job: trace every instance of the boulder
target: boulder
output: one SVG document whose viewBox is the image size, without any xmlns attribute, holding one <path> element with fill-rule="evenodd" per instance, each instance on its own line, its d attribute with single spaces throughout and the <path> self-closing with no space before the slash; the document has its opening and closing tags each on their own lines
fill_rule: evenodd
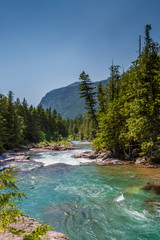
<svg viewBox="0 0 160 240">
<path fill-rule="evenodd" d="M 69 238 L 62 233 L 59 232 L 49 231 L 47 233 L 47 237 L 46 235 L 45 240 L 69 240 Z"/>
<path fill-rule="evenodd" d="M 106 166 L 104 165 L 120 165 L 125 164 L 125 162 L 118 159 L 110 158 L 108 158 L 104 160 L 100 159 L 98 160 L 97 158 L 96 165 Z"/>
<path fill-rule="evenodd" d="M 145 166 L 146 162 L 146 158 L 144 157 L 139 157 L 137 158 L 136 159 L 135 165 L 136 164 L 144 164 Z"/>
<path fill-rule="evenodd" d="M 85 151 L 85 152 L 78 154 L 72 156 L 75 158 L 83 158 L 96 159 L 97 157 L 97 152 L 93 151 Z"/>
<path fill-rule="evenodd" d="M 75 158 L 86 158 L 91 159 L 95 159 L 99 160 L 98 159 L 102 160 L 102 161 L 107 159 L 109 158 L 113 158 L 113 157 L 110 152 L 100 152 L 102 151 L 98 152 L 93 150 L 91 151 L 86 151 L 82 153 L 74 155 L 72 156 Z"/>
</svg>

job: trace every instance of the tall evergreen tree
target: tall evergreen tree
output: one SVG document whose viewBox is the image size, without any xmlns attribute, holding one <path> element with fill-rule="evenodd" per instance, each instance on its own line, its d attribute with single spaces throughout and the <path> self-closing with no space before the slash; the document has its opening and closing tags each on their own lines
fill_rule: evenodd
<svg viewBox="0 0 160 240">
<path fill-rule="evenodd" d="M 84 98 L 85 100 L 85 108 L 86 108 L 88 113 L 94 120 L 96 124 L 97 127 L 98 125 L 98 123 L 96 115 L 95 104 L 96 104 L 95 95 L 96 94 L 94 90 L 95 90 L 95 87 L 92 86 L 93 84 L 90 79 L 88 74 L 87 74 L 83 71 L 80 75 L 80 77 L 81 83 L 79 84 L 80 98 Z"/>
<path fill-rule="evenodd" d="M 110 70 L 110 75 L 109 80 L 107 84 L 107 88 L 106 91 L 107 95 L 107 99 L 109 102 L 113 102 L 116 97 L 118 97 L 119 92 L 120 88 L 121 75 L 120 74 L 119 70 L 120 66 L 119 65 L 115 65 L 111 64 L 113 65 L 109 68 Z"/>
<path fill-rule="evenodd" d="M 119 140 L 119 135 L 121 130 L 122 124 L 121 120 L 122 120 L 121 114 L 120 110 L 119 99 L 120 86 L 121 76 L 119 72 L 119 66 L 113 66 L 113 64 L 110 68 L 110 76 L 104 94 L 105 92 L 105 98 L 104 96 L 105 102 L 105 107 L 104 111 L 100 111 L 99 114 L 99 128 L 97 132 L 97 137 L 93 143 L 96 147 L 98 149 L 110 150 L 114 155 L 114 156 L 118 155 L 121 148 L 121 144 Z"/>
<path fill-rule="evenodd" d="M 12 91 L 9 91 L 8 98 L 7 110 L 6 114 L 6 118 L 5 125 L 6 131 L 4 143 L 5 148 L 7 149 L 11 148 L 16 147 L 18 146 L 21 140 L 22 134 L 22 120 L 19 116 L 16 111 L 16 108 L 13 99 L 13 95 Z"/>
<path fill-rule="evenodd" d="M 97 89 L 96 93 L 99 105 L 98 108 L 100 113 L 101 112 L 105 112 L 105 95 L 104 88 L 102 84 L 102 82 L 99 82 L 98 86 L 97 84 Z"/>
</svg>

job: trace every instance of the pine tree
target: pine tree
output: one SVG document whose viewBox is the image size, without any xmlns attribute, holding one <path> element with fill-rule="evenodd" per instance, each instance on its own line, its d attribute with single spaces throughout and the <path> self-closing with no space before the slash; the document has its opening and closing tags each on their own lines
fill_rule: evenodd
<svg viewBox="0 0 160 240">
<path fill-rule="evenodd" d="M 92 86 L 93 84 L 90 79 L 88 74 L 87 74 L 83 71 L 80 75 L 80 77 L 81 83 L 79 84 L 80 98 L 85 98 L 85 108 L 86 108 L 88 113 L 94 120 L 96 124 L 96 126 L 98 126 L 98 122 L 96 116 L 95 104 L 96 104 L 95 98 L 95 94 L 96 94 L 94 90 L 95 90 L 95 87 Z"/>
<path fill-rule="evenodd" d="M 97 136 L 94 142 L 93 143 L 96 147 L 96 149 L 101 149 L 110 150 L 113 154 L 115 156 L 120 153 L 121 145 L 119 137 L 121 131 L 122 125 L 122 118 L 120 109 L 119 98 L 120 86 L 121 80 L 121 76 L 119 72 L 119 67 L 118 65 L 114 66 L 113 63 L 110 69 L 110 76 L 106 88 L 104 92 L 105 96 L 103 96 L 103 103 L 104 109 L 103 111 L 99 111 L 99 128 L 97 132 Z"/>
<path fill-rule="evenodd" d="M 99 112 L 105 112 L 105 95 L 104 88 L 102 84 L 102 82 L 99 82 L 98 86 L 97 84 L 97 89 L 96 93 L 99 105 L 98 108 Z"/>
<path fill-rule="evenodd" d="M 119 70 L 120 66 L 119 65 L 115 65 L 111 64 L 113 65 L 109 68 L 110 70 L 110 75 L 109 80 L 107 84 L 106 92 L 107 96 L 107 101 L 109 102 L 113 102 L 116 97 L 118 97 L 119 91 L 120 90 L 121 76 Z"/>
<path fill-rule="evenodd" d="M 23 133 L 23 121 L 21 117 L 17 114 L 17 110 L 13 100 L 13 95 L 12 91 L 9 91 L 8 97 L 7 110 L 6 108 L 5 119 L 5 130 L 6 128 L 5 134 L 4 145 L 6 149 L 11 149 L 9 148 L 17 147 L 21 141 Z"/>
</svg>

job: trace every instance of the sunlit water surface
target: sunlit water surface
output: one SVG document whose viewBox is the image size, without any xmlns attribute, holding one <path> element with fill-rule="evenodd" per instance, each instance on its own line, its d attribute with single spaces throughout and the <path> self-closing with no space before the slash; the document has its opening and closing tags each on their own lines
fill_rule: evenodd
<svg viewBox="0 0 160 240">
<path fill-rule="evenodd" d="M 153 192 L 146 191 L 141 189 L 150 180 L 152 174 L 155 181 L 159 182 L 160 170 L 142 169 L 132 166 L 82 166 L 81 163 L 87 161 L 84 159 L 75 159 L 71 157 L 74 154 L 91 147 L 87 145 L 82 145 L 83 149 L 65 152 L 53 153 L 49 152 L 45 153 L 39 153 L 32 157 L 37 162 L 29 163 L 20 163 L 19 166 L 23 171 L 19 175 L 20 184 L 19 185 L 20 190 L 27 194 L 27 199 L 24 199 L 20 206 L 25 213 L 39 221 L 53 226 L 55 230 L 65 233 L 71 240 L 160 240 L 160 197 Z M 42 162 L 45 167 L 40 167 Z"/>
</svg>

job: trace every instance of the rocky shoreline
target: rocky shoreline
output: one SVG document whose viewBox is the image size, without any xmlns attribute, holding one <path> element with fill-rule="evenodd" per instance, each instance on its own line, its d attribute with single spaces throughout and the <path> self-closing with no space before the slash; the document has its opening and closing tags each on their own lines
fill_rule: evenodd
<svg viewBox="0 0 160 240">
<path fill-rule="evenodd" d="M 69 146 L 71 147 L 62 146 L 59 144 L 51 145 L 47 144 L 45 145 L 33 145 L 29 147 L 22 147 L 18 149 L 10 150 L 4 153 L 0 156 L 0 163 L 7 161 L 29 161 L 30 159 L 30 157 L 28 155 L 35 152 L 40 152 L 57 151 L 64 151 L 73 150 L 77 149 L 77 147 L 73 145 Z"/>
<path fill-rule="evenodd" d="M 90 150 L 72 156 L 72 157 L 77 158 L 87 158 L 89 161 L 87 163 L 83 163 L 80 165 L 98 165 L 102 166 L 109 165 L 115 165 L 130 164 L 134 164 L 151 168 L 160 168 L 160 164 L 157 164 L 146 160 L 145 156 L 139 157 L 135 158 L 137 159 L 131 160 L 121 160 L 117 158 L 114 158 L 112 154 L 107 152 L 100 152 L 92 150 Z M 0 163 L 2 163 L 8 161 L 32 161 L 28 155 L 34 153 L 38 152 L 59 151 L 66 151 L 78 149 L 78 147 L 73 145 L 69 147 L 61 146 L 58 144 L 54 145 L 41 145 L 35 146 L 37 145 L 31 145 L 33 146 L 14 150 L 9 150 L 8 152 L 4 153 L 0 156 Z"/>
<path fill-rule="evenodd" d="M 23 240 L 23 237 L 28 234 L 32 232 L 33 232 L 34 228 L 43 225 L 42 223 L 38 222 L 26 215 L 23 215 L 21 221 L 16 223 L 11 224 L 10 227 L 16 228 L 16 229 L 25 231 L 26 232 L 20 235 L 21 236 L 13 235 L 13 234 L 8 232 L 4 233 L 0 233 L 0 239 L 9 240 Z M 43 237 L 41 238 L 44 240 L 69 240 L 69 238 L 65 235 L 63 233 L 52 231 L 47 231 L 47 234 Z"/>
<path fill-rule="evenodd" d="M 116 165 L 131 164 L 135 164 L 141 166 L 152 168 L 160 168 L 160 164 L 158 164 L 147 161 L 145 157 L 138 157 L 134 160 L 130 161 L 131 160 L 121 160 L 113 157 L 111 153 L 102 152 L 98 152 L 93 150 L 91 151 L 86 151 L 82 153 L 74 155 L 72 156 L 75 158 L 87 158 L 92 161 L 87 162 L 89 163 L 84 163 L 81 165 L 99 165 L 103 166 L 110 165 Z"/>
<path fill-rule="evenodd" d="M 92 161 L 87 162 L 89 163 L 84 163 L 81 165 L 99 165 L 103 166 L 108 165 L 121 165 L 126 163 L 126 162 L 119 159 L 116 159 L 112 157 L 112 155 L 105 152 L 98 152 L 93 150 L 91 151 L 86 151 L 82 153 L 74 155 L 72 156 L 75 158 L 87 158 Z"/>
</svg>

